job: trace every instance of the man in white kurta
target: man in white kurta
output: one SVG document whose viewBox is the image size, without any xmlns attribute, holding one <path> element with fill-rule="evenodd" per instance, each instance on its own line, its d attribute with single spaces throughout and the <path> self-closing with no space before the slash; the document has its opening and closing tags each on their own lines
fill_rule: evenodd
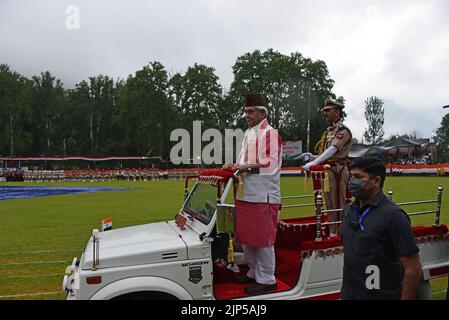
<svg viewBox="0 0 449 320">
<path fill-rule="evenodd" d="M 241 151 L 237 159 L 237 163 L 231 166 L 232 170 L 241 170 L 243 182 L 243 197 L 236 196 L 236 241 L 242 244 L 246 260 L 249 266 L 249 271 L 245 276 L 236 278 L 236 282 L 251 284 L 244 290 L 250 294 L 259 294 L 276 289 L 276 280 L 274 275 L 275 263 L 274 243 L 276 238 L 277 225 L 279 217 L 280 197 L 281 139 L 276 130 L 271 127 L 267 120 L 266 98 L 261 93 L 249 93 L 246 98 L 245 113 L 249 128 L 245 133 Z"/>
</svg>

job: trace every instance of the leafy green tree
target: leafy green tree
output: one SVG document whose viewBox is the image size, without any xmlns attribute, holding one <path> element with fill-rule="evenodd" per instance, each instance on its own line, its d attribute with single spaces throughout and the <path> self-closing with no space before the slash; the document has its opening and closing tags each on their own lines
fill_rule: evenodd
<svg viewBox="0 0 449 320">
<path fill-rule="evenodd" d="M 330 78 L 326 64 L 320 60 L 314 61 L 308 58 L 304 58 L 300 53 L 293 53 L 288 56 L 270 49 L 264 52 L 257 50 L 251 53 L 247 53 L 239 57 L 233 67 L 234 79 L 228 96 L 225 100 L 233 117 L 235 125 L 242 128 L 246 126 L 243 115 L 243 109 L 246 93 L 251 92 L 261 92 L 265 94 L 269 101 L 268 107 L 271 124 L 276 128 L 278 128 L 285 139 L 300 139 L 306 142 L 307 130 L 307 123 L 310 116 L 312 138 L 311 139 L 312 145 L 316 142 L 327 125 L 324 121 L 320 109 L 325 98 L 330 96 L 335 97 L 332 91 L 334 81 Z"/>
<path fill-rule="evenodd" d="M 203 122 L 205 128 L 220 127 L 220 120 L 224 120 L 221 116 L 222 87 L 218 82 L 218 76 L 214 74 L 215 69 L 204 65 L 199 65 L 195 63 L 193 67 L 189 67 L 184 75 L 176 74 L 171 78 L 169 83 L 170 87 L 169 92 L 174 105 L 182 120 L 182 127 L 186 128 L 191 127 L 193 121 L 200 120 Z"/>
<path fill-rule="evenodd" d="M 444 163 L 449 162 L 449 114 L 446 114 L 442 119 L 441 125 L 436 132 L 435 137 L 435 142 L 437 146 L 437 150 L 438 160 L 440 163 Z"/>
<path fill-rule="evenodd" d="M 51 75 L 50 72 L 47 71 L 38 76 L 32 76 L 32 100 L 31 104 L 32 110 L 32 120 L 33 124 L 31 130 L 33 138 L 33 145 L 32 149 L 35 154 L 42 154 L 49 155 L 62 153 L 62 138 L 60 134 L 63 124 L 61 120 L 64 112 L 65 96 L 65 91 L 62 82 Z"/>
<path fill-rule="evenodd" d="M 69 94 L 72 107 L 69 112 L 76 121 L 74 124 L 74 131 L 65 135 L 67 140 L 70 136 L 75 139 L 80 147 L 79 152 L 95 155 L 102 154 L 106 151 L 104 145 L 105 141 L 109 134 L 109 129 L 115 109 L 114 104 L 114 89 L 113 80 L 106 76 L 100 75 L 95 77 L 89 77 L 89 83 L 85 81 L 76 84 L 75 89 L 71 90 Z"/>
<path fill-rule="evenodd" d="M 294 63 L 294 67 L 293 76 L 291 77 L 292 89 L 289 94 L 288 113 L 284 126 L 280 128 L 284 136 L 289 139 L 301 139 L 306 146 L 308 122 L 310 118 L 310 146 L 309 151 L 314 152 L 314 147 L 317 142 L 328 125 L 324 119 L 323 114 L 321 110 L 325 99 L 330 97 L 344 104 L 345 101 L 343 97 L 337 97 L 332 91 L 334 82 L 330 77 L 325 61 L 319 60 L 314 61 L 309 58 L 305 58 L 299 53 L 295 53 L 290 56 Z"/>
<path fill-rule="evenodd" d="M 383 128 L 384 120 L 384 110 L 383 106 L 384 102 L 378 97 L 373 96 L 365 99 L 365 117 L 367 121 L 368 125 L 364 133 L 364 137 L 368 143 L 373 145 L 381 143 L 383 138 L 384 132 Z"/>
<path fill-rule="evenodd" d="M 247 53 L 237 58 L 233 67 L 234 79 L 229 92 L 230 97 L 229 101 L 232 105 L 234 118 L 238 127 L 245 127 L 243 108 L 245 101 L 245 97 L 248 92 L 262 92 L 269 100 L 270 117 L 273 126 L 279 129 L 281 120 L 281 115 L 285 113 L 285 102 L 287 86 L 288 76 L 290 65 L 288 57 L 276 51 L 270 49 L 264 53 L 257 50 L 251 53 Z"/>
<path fill-rule="evenodd" d="M 279 129 L 285 139 L 301 139 L 305 142 L 307 121 L 310 117 L 312 129 L 312 142 L 317 140 L 326 125 L 319 110 L 325 98 L 329 96 L 336 97 L 332 92 L 333 82 L 323 61 L 304 58 L 299 52 L 287 56 L 269 48 L 265 53 L 258 50 L 238 57 L 233 68 L 234 80 L 228 93 L 224 93 L 214 69 L 201 64 L 194 64 L 183 74 L 178 73 L 170 77 L 162 64 L 153 61 L 124 80 L 114 81 L 107 76 L 100 75 L 78 83 L 74 89 L 65 90 L 62 83 L 47 71 L 28 79 L 13 71 L 6 65 L 0 65 L 0 125 L 4 134 L 0 136 L 0 154 L 23 155 L 108 155 L 137 154 L 168 157 L 170 149 L 170 134 L 173 129 L 181 127 L 190 130 L 194 120 L 202 120 L 202 130 L 209 128 L 245 128 L 246 124 L 243 115 L 244 100 L 247 93 L 253 91 L 263 92 L 269 99 L 269 117 L 272 124 Z"/>
<path fill-rule="evenodd" d="M 0 66 L 0 127 L 3 133 L 0 137 L 0 154 L 13 156 L 15 155 L 28 153 L 32 144 L 32 137 L 29 131 L 31 124 L 31 111 L 30 107 L 31 95 L 31 84 L 29 80 L 17 73 L 10 70 L 9 66 L 2 64 Z"/>
<path fill-rule="evenodd" d="M 158 62 L 151 62 L 133 75 L 129 76 L 124 86 L 120 91 L 120 95 L 118 100 L 120 111 L 119 119 L 122 132 L 123 149 L 128 153 L 135 154 L 143 154 L 155 156 L 161 155 L 166 156 L 169 154 L 169 138 L 171 129 L 173 126 L 174 113 L 168 97 L 168 75 L 163 65 Z"/>
</svg>

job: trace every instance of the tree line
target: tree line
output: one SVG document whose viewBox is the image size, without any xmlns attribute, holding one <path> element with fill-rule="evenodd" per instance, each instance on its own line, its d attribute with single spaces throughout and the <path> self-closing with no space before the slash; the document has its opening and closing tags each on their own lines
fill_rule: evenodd
<svg viewBox="0 0 449 320">
<path fill-rule="evenodd" d="M 364 137 L 366 142 L 373 145 L 391 141 L 398 138 L 415 139 L 415 140 L 421 138 L 415 129 L 413 132 L 406 134 L 400 134 L 398 133 L 390 135 L 388 139 L 383 139 L 384 132 L 383 128 L 384 120 L 384 115 L 383 100 L 375 96 L 371 96 L 365 100 L 365 116 L 368 126 L 364 132 Z M 432 139 L 436 146 L 436 154 L 437 158 L 433 162 L 445 163 L 449 162 L 449 114 L 447 114 L 442 118 L 440 126 L 432 135 Z"/>
<path fill-rule="evenodd" d="M 324 61 L 307 58 L 296 52 L 289 55 L 270 49 L 264 52 L 257 50 L 239 56 L 232 68 L 234 77 L 229 90 L 224 90 L 213 67 L 195 63 L 184 72 L 171 75 L 161 63 L 156 61 L 150 62 L 125 79 L 115 80 L 106 75 L 93 76 L 76 84 L 74 88 L 66 89 L 60 79 L 46 71 L 30 79 L 14 71 L 6 64 L 0 64 L 0 126 L 2 134 L 0 138 L 0 155 L 5 156 L 129 155 L 161 156 L 167 159 L 171 146 L 177 142 L 170 142 L 170 132 L 178 127 L 191 131 L 193 121 L 202 120 L 202 129 L 212 128 L 223 129 L 246 128 L 243 110 L 246 92 L 263 92 L 268 98 L 269 119 L 274 127 L 278 129 L 285 140 L 306 140 L 307 123 L 310 109 L 311 135 L 311 146 L 315 143 L 327 125 L 323 119 L 320 109 L 326 97 L 338 98 L 332 91 L 334 83 Z M 339 101 L 344 102 L 343 97 L 338 97 Z"/>
<path fill-rule="evenodd" d="M 202 130 L 210 128 L 225 129 L 246 128 L 243 111 L 246 93 L 256 91 L 265 93 L 269 100 L 269 119 L 272 125 L 279 130 L 285 140 L 307 140 L 307 122 L 310 116 L 311 126 L 311 146 L 313 146 L 327 125 L 323 120 L 320 110 L 325 97 L 337 98 L 332 91 L 334 83 L 330 76 L 325 62 L 304 57 L 298 52 L 286 55 L 270 49 L 264 52 L 257 50 L 238 57 L 233 67 L 234 78 L 229 90 L 225 91 L 220 84 L 214 68 L 195 63 L 184 73 L 169 74 L 163 65 L 156 61 L 147 64 L 126 79 L 116 80 L 104 75 L 93 76 L 76 84 L 73 89 L 66 89 L 61 81 L 47 71 L 30 79 L 12 70 L 5 64 L 0 64 L 0 127 L 2 131 L 0 138 L 0 155 L 4 156 L 131 155 L 161 156 L 167 159 L 172 143 L 169 138 L 171 131 L 177 128 L 185 128 L 191 132 L 193 121 L 202 121 Z M 384 108 L 381 98 L 372 96 L 365 100 L 365 116 L 368 126 L 363 134 L 368 144 L 377 144 L 383 141 Z M 449 160 L 448 117 L 444 117 L 441 126 L 435 137 L 440 157 Z M 339 101 L 344 102 L 344 97 L 338 97 Z"/>
</svg>

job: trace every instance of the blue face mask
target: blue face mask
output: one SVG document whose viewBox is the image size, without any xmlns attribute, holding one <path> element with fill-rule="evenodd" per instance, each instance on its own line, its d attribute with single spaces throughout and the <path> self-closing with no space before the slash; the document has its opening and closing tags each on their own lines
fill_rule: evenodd
<svg viewBox="0 0 449 320">
<path fill-rule="evenodd" d="M 367 198 L 368 194 L 367 189 L 366 191 L 363 187 L 365 181 L 362 180 L 357 178 L 351 178 L 348 185 L 348 190 L 356 199 L 363 200 Z"/>
</svg>

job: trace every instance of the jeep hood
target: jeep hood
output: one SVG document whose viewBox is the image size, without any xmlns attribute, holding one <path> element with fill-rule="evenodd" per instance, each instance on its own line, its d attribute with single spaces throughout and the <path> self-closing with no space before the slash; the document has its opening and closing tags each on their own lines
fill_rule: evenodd
<svg viewBox="0 0 449 320">
<path fill-rule="evenodd" d="M 112 230 L 99 233 L 99 260 L 98 269 L 116 267 L 168 262 L 187 259 L 187 251 L 185 243 L 180 235 L 170 223 L 166 222 L 160 222 Z M 83 269 L 92 269 L 93 253 L 92 236 L 88 242 L 79 266 Z"/>
</svg>

